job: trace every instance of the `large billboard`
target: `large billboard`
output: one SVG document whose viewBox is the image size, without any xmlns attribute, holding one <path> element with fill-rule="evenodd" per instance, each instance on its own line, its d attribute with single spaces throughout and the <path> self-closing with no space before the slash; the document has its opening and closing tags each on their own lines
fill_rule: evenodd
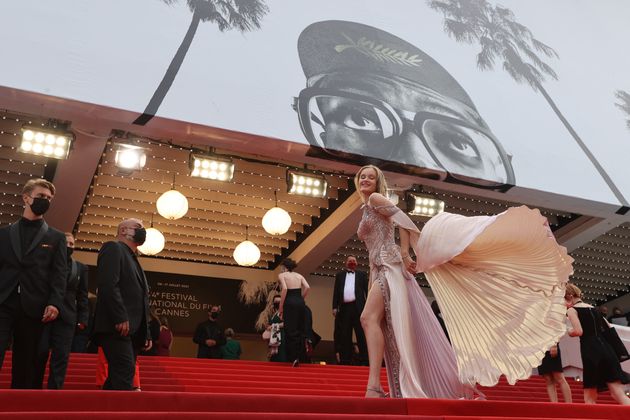
<svg viewBox="0 0 630 420">
<path fill-rule="evenodd" d="M 630 54 L 626 53 L 630 36 L 630 2 L 623 0 L 468 0 L 320 0 L 316 2 L 267 0 L 162 0 L 55 1 L 17 0 L 2 2 L 4 54 L 0 85 L 137 112 L 136 124 L 147 125 L 155 117 L 179 120 L 311 145 L 309 155 L 360 163 L 374 161 L 387 168 L 499 190 L 513 185 L 607 203 L 627 205 L 630 198 L 630 178 L 623 169 L 630 151 Z"/>
</svg>

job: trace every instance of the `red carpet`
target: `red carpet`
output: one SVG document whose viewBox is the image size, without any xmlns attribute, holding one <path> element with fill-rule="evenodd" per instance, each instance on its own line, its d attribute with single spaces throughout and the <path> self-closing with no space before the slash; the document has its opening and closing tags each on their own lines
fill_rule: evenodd
<svg viewBox="0 0 630 420">
<path fill-rule="evenodd" d="M 489 401 L 464 401 L 417 399 L 363 399 L 368 368 L 336 366 L 303 365 L 296 369 L 287 365 L 248 361 L 218 361 L 174 358 L 140 357 L 142 392 L 110 392 L 94 390 L 95 355 L 76 354 L 72 356 L 64 391 L 45 391 L 9 390 L 10 354 L 8 354 L 0 379 L 0 418 L 29 418 L 45 416 L 47 420 L 60 418 L 102 418 L 114 416 L 118 418 L 182 418 L 251 419 L 264 418 L 285 419 L 292 418 L 307 419 L 324 417 L 328 419 L 447 419 L 451 420 L 546 419 L 630 419 L 630 407 L 616 406 L 608 393 L 599 395 L 602 403 L 595 406 L 582 404 L 581 384 L 570 380 L 575 404 L 548 404 L 543 378 L 535 377 L 512 386 L 502 382 L 495 387 L 483 390 Z"/>
</svg>

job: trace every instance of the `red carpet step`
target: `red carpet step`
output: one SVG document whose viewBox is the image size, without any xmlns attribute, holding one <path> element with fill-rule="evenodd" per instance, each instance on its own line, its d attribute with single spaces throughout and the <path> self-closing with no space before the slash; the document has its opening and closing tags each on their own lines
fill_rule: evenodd
<svg viewBox="0 0 630 420">
<path fill-rule="evenodd" d="M 252 419 L 263 418 L 286 419 L 290 418 L 363 419 L 447 419 L 451 420 L 546 419 L 607 419 L 630 420 L 630 408 L 604 404 L 589 406 L 582 404 L 548 404 L 544 379 L 533 377 L 514 386 L 502 381 L 495 387 L 483 389 L 489 401 L 461 401 L 426 399 L 363 399 L 368 368 L 351 366 L 302 365 L 297 369 L 285 364 L 250 361 L 232 361 L 153 357 L 140 357 L 142 392 L 109 392 L 95 389 L 95 355 L 73 353 L 66 381 L 66 389 L 62 391 L 32 390 L 9 390 L 11 361 L 8 353 L 0 378 L 0 409 L 0 418 L 31 418 L 45 416 L 47 420 L 59 418 L 155 418 L 183 418 Z M 581 383 L 570 380 L 574 401 L 582 402 Z M 600 395 L 600 402 L 613 403 L 609 393 Z M 387 380 L 383 371 L 383 384 Z"/>
</svg>

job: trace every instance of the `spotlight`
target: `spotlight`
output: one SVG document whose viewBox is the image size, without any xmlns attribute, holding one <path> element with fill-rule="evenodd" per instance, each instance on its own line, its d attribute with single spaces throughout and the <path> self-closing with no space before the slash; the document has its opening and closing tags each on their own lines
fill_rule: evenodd
<svg viewBox="0 0 630 420">
<path fill-rule="evenodd" d="M 191 154 L 189 162 L 192 177 L 196 177 L 221 181 L 232 181 L 234 170 L 234 164 L 231 159 L 220 157 L 207 155 L 197 155 Z"/>
<path fill-rule="evenodd" d="M 137 170 L 141 170 L 145 166 L 147 158 L 146 153 L 144 148 L 137 146 L 125 144 L 118 144 L 115 156 L 115 164 L 122 173 L 130 173 Z"/>
<path fill-rule="evenodd" d="M 22 141 L 18 150 L 21 152 L 58 159 L 67 159 L 71 144 L 74 137 L 72 133 L 65 132 L 30 126 L 24 126 L 22 129 Z"/>
<path fill-rule="evenodd" d="M 325 198 L 327 193 L 327 182 L 324 176 L 311 173 L 303 173 L 295 171 L 288 171 L 287 176 L 287 181 L 288 193 L 291 194 L 315 197 L 321 198 Z"/>
<path fill-rule="evenodd" d="M 407 202 L 407 210 L 409 214 L 427 217 L 432 217 L 444 211 L 445 203 L 442 201 L 430 196 L 411 194 L 409 194 L 409 198 Z"/>
</svg>

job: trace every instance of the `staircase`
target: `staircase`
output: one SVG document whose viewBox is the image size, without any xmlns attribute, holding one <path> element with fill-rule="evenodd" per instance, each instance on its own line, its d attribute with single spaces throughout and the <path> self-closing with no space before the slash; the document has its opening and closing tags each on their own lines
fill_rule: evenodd
<svg viewBox="0 0 630 420">
<path fill-rule="evenodd" d="M 512 387 L 503 381 L 494 387 L 481 389 L 487 395 L 488 401 L 461 401 L 426 399 L 363 399 L 367 375 L 367 367 L 319 365 L 302 365 L 296 369 L 287 364 L 247 361 L 200 360 L 183 358 L 139 357 L 142 392 L 120 392 L 96 390 L 95 381 L 96 354 L 72 354 L 64 391 L 21 390 L 8 390 L 10 382 L 10 352 L 0 375 L 0 418 L 31 418 L 45 414 L 46 419 L 126 417 L 132 418 L 174 418 L 260 419 L 264 418 L 285 419 L 292 418 L 307 419 L 324 417 L 328 419 L 447 419 L 451 420 L 508 419 L 630 419 L 630 407 L 616 406 L 608 393 L 600 394 L 600 404 L 593 406 L 583 404 L 581 384 L 569 379 L 576 404 L 548 403 L 544 379 L 535 376 Z M 383 370 L 383 384 L 387 380 Z"/>
</svg>

